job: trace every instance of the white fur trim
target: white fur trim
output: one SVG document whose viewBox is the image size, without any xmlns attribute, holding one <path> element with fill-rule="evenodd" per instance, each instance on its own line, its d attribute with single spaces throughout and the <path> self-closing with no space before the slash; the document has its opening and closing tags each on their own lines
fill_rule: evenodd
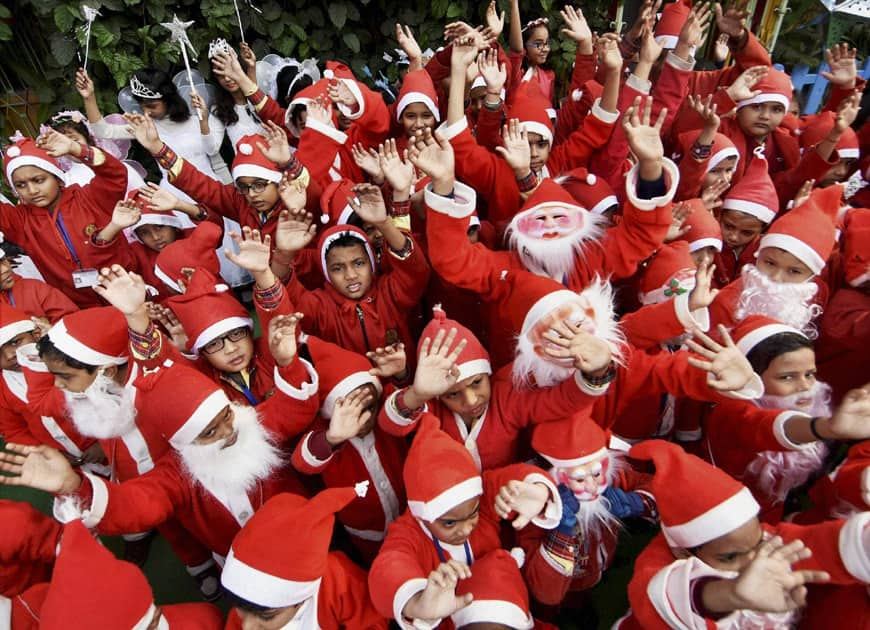
<svg viewBox="0 0 870 630">
<path fill-rule="evenodd" d="M 690 71 L 695 67 L 696 60 L 693 54 L 688 61 L 683 59 L 675 54 L 674 52 L 669 52 L 666 57 L 666 63 L 679 70 Z M 692 49 L 694 52 L 694 47 Z"/>
<path fill-rule="evenodd" d="M 679 41 L 677 36 L 673 35 L 661 35 L 655 37 L 655 42 L 662 46 L 662 48 L 667 49 L 675 49 Z"/>
<path fill-rule="evenodd" d="M 671 285 L 667 284 L 656 289 L 638 295 L 642 305 L 659 304 L 667 301 L 672 298 L 667 296 L 665 292 L 669 290 Z M 687 278 L 677 278 L 680 288 L 686 291 L 682 295 L 688 296 L 689 292 L 694 289 L 695 284 L 694 276 Z M 695 274 L 694 269 L 690 273 Z"/>
<path fill-rule="evenodd" d="M 426 630 L 437 627 L 440 623 L 440 619 L 429 625 L 416 620 L 411 625 L 404 621 L 403 612 L 406 605 L 411 598 L 426 588 L 428 581 L 426 578 L 413 578 L 402 584 L 397 590 L 393 598 L 393 618 L 403 630 Z"/>
<path fill-rule="evenodd" d="M 786 95 L 775 93 L 762 93 L 751 98 L 740 101 L 737 104 L 737 110 L 748 105 L 759 103 L 772 102 L 779 103 L 787 110 L 790 104 L 790 99 Z"/>
<path fill-rule="evenodd" d="M 64 171 L 54 164 L 43 158 L 31 155 L 23 156 L 19 154 L 6 162 L 6 175 L 10 185 L 14 189 L 12 182 L 12 177 L 15 171 L 19 168 L 27 166 L 33 166 L 43 170 L 63 180 L 64 180 Z M 6 154 L 7 158 L 12 155 L 12 152 L 17 149 L 20 151 L 18 147 L 15 146 L 8 148 Z"/>
<path fill-rule="evenodd" d="M 40 358 L 37 350 L 36 343 L 31 343 L 19 347 L 16 351 L 16 359 L 19 366 L 35 372 L 44 373 L 50 372 L 45 364 Z"/>
<path fill-rule="evenodd" d="M 436 130 L 439 133 L 447 140 L 451 140 L 457 136 L 464 130 L 468 128 L 468 124 L 467 117 L 463 115 L 459 120 L 449 125 L 446 121 L 439 126 Z"/>
<path fill-rule="evenodd" d="M 870 271 L 869 271 L 849 281 L 849 284 L 853 287 L 858 287 L 869 280 L 870 280 Z"/>
<path fill-rule="evenodd" d="M 670 546 L 688 549 L 693 548 L 720 537 L 738 528 L 757 515 L 760 508 L 748 488 L 743 487 L 739 492 L 688 522 L 669 526 L 662 523 L 662 530 Z"/>
<path fill-rule="evenodd" d="M 790 450 L 804 450 L 815 447 L 816 442 L 800 443 L 794 442 L 787 437 L 785 426 L 788 421 L 794 418 L 799 418 L 810 419 L 808 415 L 789 410 L 785 410 L 775 418 L 772 428 L 773 434 L 779 444 Z"/>
<path fill-rule="evenodd" d="M 432 522 L 453 508 L 462 503 L 483 494 L 482 478 L 477 475 L 447 489 L 428 501 L 418 501 L 408 500 L 407 504 L 410 511 L 417 518 L 428 522 Z"/>
<path fill-rule="evenodd" d="M 153 225 L 173 227 L 179 229 L 183 229 L 182 219 L 174 214 L 156 213 L 146 213 L 140 214 L 140 219 L 131 229 L 131 234 L 135 237 L 137 241 L 142 242 L 135 233 L 135 230 L 146 225 Z"/>
<path fill-rule="evenodd" d="M 260 570 L 236 558 L 232 548 L 226 558 L 221 577 L 221 582 L 225 589 L 235 595 L 258 605 L 270 608 L 280 608 L 295 605 L 315 595 L 319 590 L 322 577 L 309 581 L 297 581 L 280 578 Z"/>
<path fill-rule="evenodd" d="M 352 536 L 368 541 L 380 542 L 384 540 L 386 535 L 384 531 L 370 530 L 363 530 L 354 528 L 342 523 L 345 530 Z"/>
<path fill-rule="evenodd" d="M 735 147 L 726 147 L 719 150 L 709 158 L 705 173 L 708 173 L 719 164 L 726 159 L 736 157 L 737 161 L 735 165 L 739 163 L 740 153 Z"/>
<path fill-rule="evenodd" d="M 581 371 L 575 369 L 574 376 L 574 380 L 580 390 L 589 396 L 597 397 L 606 394 L 609 389 L 610 384 L 608 383 L 602 386 L 593 386 L 585 379 Z"/>
<path fill-rule="evenodd" d="M 126 355 L 121 357 L 106 354 L 88 346 L 73 337 L 66 328 L 65 322 L 61 318 L 48 332 L 49 339 L 59 351 L 83 363 L 93 366 L 118 365 L 126 364 L 130 358 Z"/>
<path fill-rule="evenodd" d="M 689 309 L 689 303 L 690 291 L 676 296 L 673 301 L 677 318 L 687 331 L 692 329 L 697 328 L 704 332 L 708 331 L 710 326 L 710 319 L 709 310 L 705 307 L 691 311 Z"/>
<path fill-rule="evenodd" d="M 753 217 L 768 225 L 776 217 L 776 212 L 768 207 L 761 204 L 745 200 L 728 197 L 724 201 L 722 207 L 723 209 L 740 211 Z"/>
<path fill-rule="evenodd" d="M 870 466 L 866 466 L 861 475 L 861 492 L 864 503 L 868 506 L 870 506 Z"/>
<path fill-rule="evenodd" d="M 252 177 L 262 179 L 274 183 L 280 182 L 282 178 L 282 173 L 276 169 L 271 169 L 255 164 L 244 163 L 233 166 L 232 171 L 233 180 L 237 180 L 242 177 Z"/>
<path fill-rule="evenodd" d="M 608 124 L 613 124 L 618 120 L 620 115 L 619 111 L 611 112 L 603 109 L 600 104 L 602 98 L 598 97 L 594 102 L 591 109 L 592 115 L 604 122 Z"/>
<path fill-rule="evenodd" d="M 397 390 L 389 396 L 384 406 L 384 410 L 388 419 L 397 426 L 406 427 L 414 423 L 414 419 L 407 418 L 396 412 L 395 407 L 395 398 L 398 394 L 400 390 Z M 428 411 L 428 405 L 424 403 L 423 408 L 424 413 Z"/>
<path fill-rule="evenodd" d="M 170 443 L 177 451 L 193 443 L 202 432 L 230 402 L 222 389 L 216 389 L 198 405 L 196 409 L 184 423 L 176 431 L 169 439 Z"/>
<path fill-rule="evenodd" d="M 455 626 L 459 627 L 475 623 L 495 623 L 516 630 L 529 630 L 534 627 L 534 621 L 531 615 L 514 603 L 506 600 L 479 600 L 475 599 L 471 604 L 460 609 L 451 616 Z"/>
<path fill-rule="evenodd" d="M 253 328 L 253 323 L 251 318 L 234 316 L 220 320 L 209 326 L 197 337 L 192 348 L 193 352 L 198 354 L 202 347 L 203 347 L 215 339 L 236 328 L 244 327 Z"/>
<path fill-rule="evenodd" d="M 599 215 L 603 213 L 613 207 L 618 205 L 618 198 L 614 195 L 609 195 L 601 200 L 594 207 L 587 209 L 590 213 Z"/>
<path fill-rule="evenodd" d="M 380 380 L 375 376 L 363 371 L 351 373 L 334 386 L 326 395 L 321 406 L 321 415 L 327 419 L 331 418 L 337 401 L 341 398 L 345 397 L 358 387 L 369 384 L 374 386 L 379 396 L 383 390 Z"/>
<path fill-rule="evenodd" d="M 675 163 L 667 158 L 663 158 L 662 163 L 666 184 L 668 188 L 665 195 L 651 199 L 640 199 L 637 195 L 636 190 L 639 177 L 639 165 L 633 166 L 626 177 L 626 187 L 627 199 L 638 209 L 644 211 L 651 211 L 663 206 L 671 202 L 676 192 L 679 181 L 679 170 Z"/>
<path fill-rule="evenodd" d="M 526 483 L 540 483 L 546 486 L 550 493 L 550 497 L 542 513 L 532 519 L 531 523 L 543 529 L 553 529 L 558 526 L 562 516 L 562 502 L 557 487 L 547 475 L 539 473 L 531 473 L 522 480 Z"/>
<path fill-rule="evenodd" d="M 310 382 L 303 382 L 298 388 L 290 384 L 281 376 L 279 368 L 276 366 L 274 370 L 274 381 L 277 388 L 284 394 L 296 400 L 304 401 L 317 394 L 319 387 L 319 375 L 313 365 L 304 358 L 298 357 L 299 360 L 305 368 L 310 378 Z"/>
<path fill-rule="evenodd" d="M 841 559 L 848 572 L 862 582 L 866 583 L 870 582 L 870 531 L 870 512 L 865 511 L 854 515 L 847 519 L 839 533 L 838 545 Z"/>
<path fill-rule="evenodd" d="M 837 149 L 837 154 L 840 159 L 857 159 L 860 157 L 860 153 L 859 148 L 855 147 L 847 148 Z"/>
<path fill-rule="evenodd" d="M 625 84 L 627 86 L 642 94 L 649 94 L 652 87 L 652 82 L 648 80 L 639 78 L 638 76 L 632 73 L 627 77 Z"/>
<path fill-rule="evenodd" d="M 740 400 L 755 400 L 761 397 L 764 393 L 764 386 L 760 376 L 754 373 L 750 381 L 739 390 L 733 391 L 724 391 L 719 393 L 723 396 Z"/>
<path fill-rule="evenodd" d="M 459 371 L 459 375 L 456 381 L 461 381 L 470 377 L 481 374 L 492 374 L 492 370 L 490 361 L 486 359 L 477 359 L 456 365 Z"/>
<path fill-rule="evenodd" d="M 131 630 L 147 630 L 149 627 L 153 619 L 156 612 L 156 607 L 153 602 L 152 602 L 144 614 L 137 623 L 133 626 Z"/>
<path fill-rule="evenodd" d="M 765 234 L 761 239 L 759 243 L 759 251 L 766 247 L 774 247 L 785 250 L 795 256 L 810 268 L 815 275 L 819 275 L 825 266 L 826 262 L 818 252 L 804 242 L 789 234 L 773 232 Z"/>
<path fill-rule="evenodd" d="M 82 511 L 82 523 L 90 529 L 96 528 L 103 518 L 108 507 L 109 497 L 107 484 L 102 478 L 87 472 L 81 472 L 91 482 L 92 492 L 92 498 L 90 508 Z"/>
<path fill-rule="evenodd" d="M 696 240 L 689 243 L 689 249 L 690 253 L 709 246 L 714 247 L 718 253 L 722 251 L 723 244 L 721 239 L 710 237 L 709 237 Z"/>
<path fill-rule="evenodd" d="M 600 449 L 590 454 L 569 459 L 559 459 L 548 455 L 544 453 L 540 453 L 542 457 L 543 457 L 554 466 L 560 468 L 571 468 L 582 465 L 601 458 L 607 454 L 607 447 L 603 445 Z"/>
<path fill-rule="evenodd" d="M 552 145 L 553 139 L 553 131 L 546 125 L 536 121 L 520 121 L 520 128 L 527 133 L 534 133 L 539 135 L 546 141 Z"/>
<path fill-rule="evenodd" d="M 551 311 L 568 302 L 578 302 L 580 298 L 579 294 L 566 289 L 554 291 L 538 299 L 529 310 L 524 318 L 520 334 L 525 335 L 537 322 Z"/>
<path fill-rule="evenodd" d="M 421 92 L 408 92 L 399 101 L 396 108 L 396 118 L 400 123 L 402 114 L 405 108 L 411 104 L 417 103 L 421 103 L 425 105 L 433 115 L 436 121 L 440 121 L 440 114 L 438 109 L 433 100 L 427 95 Z"/>
<path fill-rule="evenodd" d="M 453 218 L 462 219 L 469 217 L 475 212 L 476 206 L 476 192 L 468 186 L 457 181 L 454 185 L 454 197 L 452 198 L 442 196 L 433 192 L 431 183 L 427 184 L 424 190 L 424 200 L 426 207 L 436 212 L 447 215 Z"/>
<path fill-rule="evenodd" d="M 168 274 L 163 271 L 156 263 L 154 267 L 154 272 L 157 277 L 167 286 L 176 292 L 176 293 L 181 294 L 184 292 L 180 285 L 175 281 L 170 278 Z"/>
<path fill-rule="evenodd" d="M 358 107 L 356 112 L 352 112 L 347 106 L 342 103 L 337 103 L 338 110 L 347 118 L 351 120 L 357 120 L 365 113 L 365 101 L 360 88 L 355 80 L 344 78 L 338 78 L 337 80 L 345 85 L 350 91 L 356 100 Z"/>
<path fill-rule="evenodd" d="M 303 461 L 312 468 L 319 469 L 323 468 L 333 458 L 334 452 L 331 453 L 326 459 L 322 460 L 315 456 L 311 451 L 309 447 L 309 443 L 314 433 L 310 431 L 305 437 L 302 442 L 300 449 Z"/>
<path fill-rule="evenodd" d="M 325 124 L 313 119 L 306 119 L 306 128 L 319 133 L 329 138 L 339 145 L 343 145 L 347 139 L 347 134 L 330 125 Z"/>
<path fill-rule="evenodd" d="M 12 608 L 11 599 L 0 594 L 0 628 L 11 628 L 11 620 Z"/>
<path fill-rule="evenodd" d="M 804 336 L 801 332 L 794 328 L 783 324 L 768 324 L 755 329 L 748 333 L 738 340 L 736 344 L 738 349 L 745 355 L 749 353 L 754 347 L 768 338 L 778 334 L 790 332 Z"/>
<path fill-rule="evenodd" d="M 15 337 L 21 334 L 31 331 L 35 329 L 35 325 L 31 320 L 26 319 L 0 326 L 0 346 L 4 345 L 10 341 Z"/>
</svg>

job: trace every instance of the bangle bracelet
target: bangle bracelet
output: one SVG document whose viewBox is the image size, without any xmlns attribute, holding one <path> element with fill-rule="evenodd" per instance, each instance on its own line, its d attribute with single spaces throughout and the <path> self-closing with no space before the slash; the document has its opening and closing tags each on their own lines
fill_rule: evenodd
<svg viewBox="0 0 870 630">
<path fill-rule="evenodd" d="M 818 433 L 816 426 L 817 421 L 821 419 L 820 417 L 813 417 L 810 422 L 810 432 L 817 440 L 822 441 L 826 441 L 824 437 Z"/>
<path fill-rule="evenodd" d="M 534 172 L 530 170 L 528 175 L 521 178 L 517 178 L 516 181 L 520 192 L 523 193 L 528 192 L 534 189 L 538 184 L 538 179 Z"/>
<path fill-rule="evenodd" d="M 583 378 L 589 386 L 597 387 L 601 387 L 613 381 L 616 377 L 617 371 L 612 361 L 606 372 L 602 375 L 598 377 L 593 377 L 581 372 Z"/>
</svg>

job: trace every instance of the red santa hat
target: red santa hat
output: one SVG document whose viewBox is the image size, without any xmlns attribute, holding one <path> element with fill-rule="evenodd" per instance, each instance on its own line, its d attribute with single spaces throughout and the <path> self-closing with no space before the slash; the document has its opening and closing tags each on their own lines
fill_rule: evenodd
<svg viewBox="0 0 870 630">
<path fill-rule="evenodd" d="M 232 330 L 243 327 L 253 328 L 253 322 L 247 310 L 234 298 L 227 285 L 217 283 L 217 278 L 204 269 L 197 269 L 191 278 L 185 293 L 173 296 L 166 300 L 165 305 L 173 311 L 187 334 L 193 352 L 198 354 L 201 349 L 210 342 Z"/>
<path fill-rule="evenodd" d="M 753 160 L 749 163 L 743 176 L 729 191 L 722 205 L 722 210 L 736 210 L 754 217 L 765 224 L 771 223 L 775 217 L 778 210 L 779 204 L 777 193 L 768 171 L 768 164 L 761 151 L 757 151 Z"/>
<path fill-rule="evenodd" d="M 335 514 L 358 497 L 365 496 L 368 482 L 361 482 L 354 488 L 337 487 L 323 490 L 310 499 L 288 493 L 274 495 L 257 511 L 234 538 L 221 575 L 221 582 L 225 589 L 237 597 L 266 608 L 281 608 L 296 605 L 313 596 L 319 591 L 322 578 L 327 570 L 330 544 L 334 528 Z"/>
<path fill-rule="evenodd" d="M 56 348 L 71 358 L 91 366 L 122 365 L 129 361 L 129 343 L 127 322 L 123 314 L 113 307 L 94 307 L 70 313 L 57 322 L 47 333 L 49 339 Z"/>
<path fill-rule="evenodd" d="M 661 519 L 662 530 L 669 545 L 676 548 L 691 549 L 721 537 L 735 530 L 757 516 L 760 507 L 748 489 L 728 474 L 695 456 L 687 453 L 679 445 L 661 440 L 647 440 L 632 447 L 628 456 L 634 459 L 652 461 L 655 467 L 652 483 L 652 493 L 656 500 Z"/>
<path fill-rule="evenodd" d="M 763 78 L 754 86 L 753 91 L 760 91 L 759 95 L 737 102 L 737 109 L 756 103 L 775 102 L 781 104 L 787 111 L 791 101 L 793 90 L 789 75 L 784 72 L 771 67 Z"/>
<path fill-rule="evenodd" d="M 118 559 L 96 540 L 79 519 L 64 525 L 59 553 L 40 613 L 39 627 L 48 630 L 65 630 L 101 628 L 144 630 L 149 627 L 156 611 L 150 586 L 144 574 L 133 564 Z"/>
<path fill-rule="evenodd" d="M 820 274 L 832 253 L 836 240 L 835 224 L 842 204 L 843 186 L 839 184 L 834 184 L 825 188 L 817 188 L 813 190 L 808 200 L 774 222 L 760 240 L 759 250 L 769 246 L 787 251 L 807 265 L 814 274 Z"/>
<path fill-rule="evenodd" d="M 664 6 L 661 13 L 661 17 L 655 27 L 654 34 L 656 42 L 666 49 L 672 49 L 676 47 L 678 42 L 680 33 L 687 19 L 691 9 L 691 0 L 679 0 Z"/>
<path fill-rule="evenodd" d="M 327 419 L 331 418 L 338 399 L 343 398 L 359 387 L 368 384 L 373 385 L 379 396 L 383 390 L 379 377 L 368 373 L 372 366 L 368 359 L 362 355 L 315 337 L 307 337 L 307 344 L 319 378 L 319 388 L 321 400 L 321 415 Z"/>
<path fill-rule="evenodd" d="M 155 370 L 149 370 L 134 382 L 137 392 L 136 400 L 137 420 L 144 426 L 156 427 L 174 449 L 179 450 L 193 443 L 202 432 L 230 402 L 223 389 L 214 381 L 195 369 L 167 360 Z M 171 401 L 171 405 L 167 406 L 167 401 Z"/>
<path fill-rule="evenodd" d="M 739 162 L 740 154 L 732 140 L 727 136 L 717 132 L 714 137 L 710 156 L 707 162 L 705 172 L 708 173 L 726 159 L 734 157 Z M 691 148 L 698 137 L 698 132 L 692 132 L 680 133 L 679 140 L 679 144 L 681 148 L 681 153 L 684 157 L 690 154 Z"/>
<path fill-rule="evenodd" d="M 138 242 L 142 242 L 136 232 L 137 229 L 146 225 L 154 225 L 171 227 L 181 230 L 184 226 L 181 217 L 177 215 L 174 211 L 163 211 L 149 208 L 149 203 L 141 194 L 141 189 L 136 188 L 128 192 L 127 199 L 136 203 L 142 207 L 142 211 L 138 222 L 130 228 L 130 233 Z"/>
<path fill-rule="evenodd" d="M 223 231 L 218 225 L 210 221 L 204 221 L 195 227 L 187 237 L 169 244 L 161 250 L 155 260 L 154 273 L 162 282 L 179 294 L 184 292 L 178 282 L 182 279 L 186 281 L 186 275 L 183 270 L 199 268 L 203 268 L 213 275 L 217 276 L 220 268 L 220 263 L 215 251 L 222 241 Z"/>
<path fill-rule="evenodd" d="M 327 91 L 330 81 L 340 81 L 350 90 L 361 107 L 364 102 L 361 90 L 351 70 L 345 64 L 334 61 L 327 61 L 326 68 L 323 73 L 323 77 L 310 86 L 303 89 L 290 101 L 285 113 L 285 126 L 297 139 L 301 134 L 302 130 L 293 123 L 291 114 L 294 107 L 298 105 L 306 106 L 312 102 L 321 99 L 328 101 Z M 347 115 L 352 114 L 343 104 L 338 104 L 337 108 Z M 355 118 L 362 114 L 362 110 L 350 117 Z"/>
<path fill-rule="evenodd" d="M 311 103 L 321 98 L 328 99 L 327 90 L 329 79 L 322 78 L 298 92 L 289 103 L 285 113 L 285 127 L 297 138 L 301 137 L 302 130 L 292 121 L 292 110 L 298 105 L 306 106 Z"/>
<path fill-rule="evenodd" d="M 799 133 L 798 138 L 802 152 L 813 148 L 825 139 L 834 127 L 837 113 L 830 111 L 825 111 L 811 117 Z M 858 134 L 848 126 L 841 135 L 835 147 L 839 159 L 856 159 L 860 157 Z"/>
<path fill-rule="evenodd" d="M 451 618 L 455 627 L 460 628 L 475 624 L 494 624 L 515 630 L 529 630 L 536 625 L 530 611 L 528 590 L 515 558 L 504 549 L 496 549 L 475 560 L 470 578 L 459 581 L 456 587 L 456 595 L 460 597 L 468 593 L 473 594 L 473 601 L 453 614 Z"/>
<path fill-rule="evenodd" d="M 605 179 L 588 172 L 586 168 L 580 167 L 559 176 L 554 180 L 560 185 L 584 208 L 594 214 L 600 215 L 618 204 L 618 199 L 613 190 Z"/>
<path fill-rule="evenodd" d="M 420 422 L 420 427 L 410 448 L 403 468 L 403 477 L 407 495 L 408 508 L 413 516 L 424 521 L 432 522 L 461 503 L 483 494 L 482 479 L 472 456 L 463 445 L 438 428 L 438 419 L 426 412 Z"/>
<path fill-rule="evenodd" d="M 14 171 L 21 167 L 32 166 L 39 168 L 63 180 L 65 176 L 64 172 L 55 158 L 51 157 L 45 150 L 37 146 L 36 142 L 32 138 L 22 137 L 6 148 L 4 156 L 5 164 L 5 170 L 8 182 L 13 191 L 15 190 L 12 179 Z"/>
<path fill-rule="evenodd" d="M 684 223 L 690 229 L 681 238 L 689 244 L 689 252 L 692 253 L 706 247 L 714 247 L 718 252 L 722 251 L 723 245 L 721 227 L 712 212 L 708 211 L 700 199 L 688 201 L 693 210 Z"/>
<path fill-rule="evenodd" d="M 548 177 L 542 181 L 511 220 L 510 230 L 517 229 L 518 221 L 526 216 L 530 216 L 539 211 L 553 210 L 574 211 L 578 213 L 582 219 L 580 226 L 571 234 L 576 238 L 583 240 L 596 239 L 603 233 L 603 220 L 600 214 L 594 214 L 586 207 L 578 205 L 578 200 L 561 185 Z M 596 201 L 596 194 L 603 190 L 597 183 L 602 179 L 593 176 L 587 176 L 587 185 L 597 190 L 589 190 L 589 200 L 595 203 L 594 207 L 601 211 L 607 209 L 607 198 Z M 594 178 L 594 184 L 588 184 Z"/>
<path fill-rule="evenodd" d="M 658 304 L 690 291 L 694 288 L 696 268 L 689 250 L 689 244 L 682 240 L 676 240 L 670 243 L 665 244 L 660 248 L 642 273 L 639 290 L 639 299 L 643 305 Z"/>
<path fill-rule="evenodd" d="M 359 241 L 364 248 L 370 262 L 374 274 L 377 269 L 376 260 L 365 232 L 359 228 L 349 225 L 337 225 L 324 231 L 320 238 L 318 246 L 323 274 L 325 279 L 331 283 L 328 271 L 326 259 L 328 251 L 333 242 L 344 236 L 349 236 Z"/>
<path fill-rule="evenodd" d="M 864 208 L 856 208 L 848 211 L 844 219 L 843 263 L 845 280 L 853 287 L 859 287 L 870 280 L 870 209 Z"/>
<path fill-rule="evenodd" d="M 28 315 L 24 312 L 4 302 L 0 302 L 0 347 L 11 341 L 14 337 L 27 332 L 33 331 L 36 327 Z"/>
<path fill-rule="evenodd" d="M 449 319 L 439 304 L 433 308 L 433 317 L 421 333 L 420 339 L 428 339 L 434 340 L 439 331 L 443 330 L 446 336 L 453 327 L 458 331 L 453 344 L 466 340 L 466 345 L 456 361 L 456 366 L 459 372 L 457 382 L 479 374 L 492 374 L 492 369 L 489 354 L 474 334 L 467 328 L 455 320 Z"/>
<path fill-rule="evenodd" d="M 758 344 L 775 335 L 783 333 L 793 333 L 805 337 L 803 333 L 774 319 L 760 315 L 749 315 L 738 323 L 732 330 L 730 334 L 741 353 L 748 355 Z"/>
<path fill-rule="evenodd" d="M 535 428 L 532 437 L 532 448 L 554 466 L 558 468 L 572 468 L 600 459 L 608 453 L 609 436 L 598 424 L 590 420 L 587 413 L 577 413 L 563 420 L 538 424 Z"/>
<path fill-rule="evenodd" d="M 349 198 L 355 198 L 355 194 L 351 191 L 355 183 L 349 179 L 343 178 L 331 182 L 323 191 L 320 200 L 321 213 L 320 220 L 322 224 L 344 225 L 349 223 L 355 213 L 354 209 L 349 202 Z"/>
<path fill-rule="evenodd" d="M 522 129 L 527 133 L 534 133 L 539 135 L 551 145 L 553 141 L 553 125 L 548 112 L 551 107 L 548 101 L 535 95 L 525 95 L 517 97 L 510 109 L 510 118 L 515 118 L 519 120 Z"/>
<path fill-rule="evenodd" d="M 234 181 L 242 177 L 252 177 L 275 183 L 281 182 L 282 174 L 275 163 L 264 155 L 258 144 L 264 142 L 263 136 L 256 134 L 250 134 L 239 139 L 236 144 L 236 153 L 232 165 L 232 176 Z"/>
<path fill-rule="evenodd" d="M 423 103 L 432 114 L 436 121 L 440 121 L 440 117 L 437 94 L 430 75 L 426 70 L 421 69 L 406 74 L 402 82 L 401 88 L 397 98 L 396 111 L 397 121 L 401 121 L 402 114 L 406 107 L 414 103 Z"/>
</svg>

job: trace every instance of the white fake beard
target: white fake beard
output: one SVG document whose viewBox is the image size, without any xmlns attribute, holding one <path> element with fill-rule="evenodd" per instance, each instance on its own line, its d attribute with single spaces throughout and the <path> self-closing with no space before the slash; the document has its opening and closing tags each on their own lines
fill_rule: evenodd
<svg viewBox="0 0 870 630">
<path fill-rule="evenodd" d="M 522 233 L 517 227 L 519 214 L 512 219 L 507 231 L 509 247 L 518 253 L 527 270 L 538 275 L 549 277 L 560 282 L 574 271 L 576 257 L 582 257 L 585 243 L 590 240 L 598 240 L 605 231 L 606 219 L 600 215 L 585 212 L 583 226 L 579 231 L 569 232 L 556 239 L 541 239 L 530 237 Z"/>
<path fill-rule="evenodd" d="M 76 428 L 83 436 L 101 439 L 108 439 L 123 436 L 135 427 L 135 390 L 118 384 L 100 370 L 91 385 L 83 392 L 75 392 L 63 391 L 68 411 Z"/>
<path fill-rule="evenodd" d="M 809 339 L 817 338 L 817 332 L 813 320 L 821 314 L 822 310 L 820 306 L 811 302 L 819 287 L 813 282 L 791 283 L 781 283 L 772 280 L 759 271 L 755 265 L 746 264 L 741 271 L 742 288 L 735 313 L 737 320 L 741 320 L 752 314 L 768 316 L 803 332 Z"/>
<path fill-rule="evenodd" d="M 816 381 L 810 390 L 784 396 L 764 394 L 757 402 L 758 406 L 767 409 L 777 409 L 797 411 L 813 417 L 827 417 L 831 415 L 831 386 L 821 381 Z M 808 406 L 797 406 L 797 401 L 810 397 L 813 402 Z"/>
<path fill-rule="evenodd" d="M 600 539 L 599 533 L 606 529 L 612 534 L 622 528 L 622 522 L 610 512 L 610 502 L 602 493 L 615 482 L 618 473 L 625 465 L 624 459 L 613 452 L 608 451 L 607 484 L 598 488 L 598 497 L 594 499 L 578 499 L 580 508 L 576 513 L 577 521 L 580 535 L 584 538 L 590 537 Z M 551 477 L 559 483 L 554 467 L 550 472 Z"/>
<path fill-rule="evenodd" d="M 234 414 L 233 425 L 238 437 L 233 445 L 223 449 L 226 440 L 206 445 L 190 444 L 178 450 L 187 473 L 212 493 L 225 492 L 229 494 L 236 492 L 247 492 L 253 488 L 258 481 L 268 478 L 274 470 L 283 463 L 279 450 L 271 443 L 268 432 L 260 424 L 254 408 L 231 402 L 230 406 Z"/>
</svg>

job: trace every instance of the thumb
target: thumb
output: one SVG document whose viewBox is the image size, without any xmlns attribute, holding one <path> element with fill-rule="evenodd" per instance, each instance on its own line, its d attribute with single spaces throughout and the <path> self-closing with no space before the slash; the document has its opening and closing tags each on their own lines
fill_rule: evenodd
<svg viewBox="0 0 870 630">
<path fill-rule="evenodd" d="M 473 596 L 470 592 L 456 598 L 457 610 L 464 608 L 471 604 L 473 600 Z M 819 579 L 814 581 L 820 581 Z"/>
</svg>

